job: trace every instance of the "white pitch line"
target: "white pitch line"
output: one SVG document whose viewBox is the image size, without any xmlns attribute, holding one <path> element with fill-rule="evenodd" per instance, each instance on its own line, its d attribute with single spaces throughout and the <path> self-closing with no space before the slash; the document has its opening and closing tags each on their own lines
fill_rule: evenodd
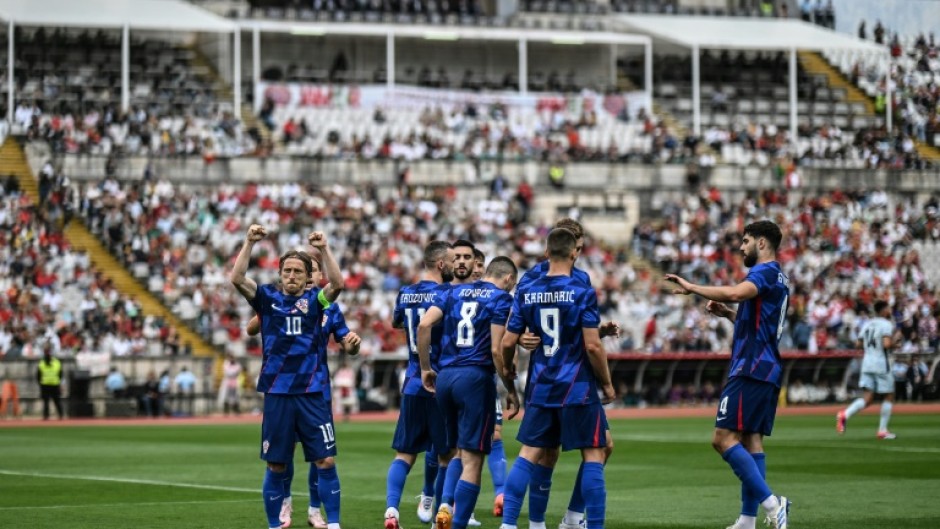
<svg viewBox="0 0 940 529">
<path fill-rule="evenodd" d="M 0 507 L 0 511 L 23 510 L 37 510 L 64 509 L 98 507 L 115 507 L 138 506 L 155 506 L 178 505 L 217 504 L 218 503 L 245 503 L 258 501 L 245 499 L 246 500 L 221 500 L 187 501 L 154 502 L 118 503 L 90 504 L 59 505 L 39 506 L 24 506 Z"/>
<path fill-rule="evenodd" d="M 121 483 L 196 489 L 231 492 L 237 492 L 259 494 L 260 488 L 246 488 L 196 484 L 171 482 L 164 481 L 128 478 L 119 478 L 104 476 L 81 476 L 32 472 L 13 471 L 0 469 L 0 475 L 32 477 L 58 479 L 78 480 Z"/>
</svg>

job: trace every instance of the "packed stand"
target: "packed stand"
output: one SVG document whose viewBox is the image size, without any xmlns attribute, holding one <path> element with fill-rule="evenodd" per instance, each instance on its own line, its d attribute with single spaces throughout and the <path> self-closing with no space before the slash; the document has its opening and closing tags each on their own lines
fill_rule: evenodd
<svg viewBox="0 0 940 529">
<path fill-rule="evenodd" d="M 90 227 L 136 276 L 204 337 L 236 354 L 259 354 L 260 346 L 256 339 L 242 340 L 244 326 L 250 316 L 226 278 L 250 220 L 262 223 L 277 235 L 260 243 L 251 267 L 260 282 L 275 279 L 280 250 L 302 245 L 312 226 L 329 234 L 333 250 L 346 276 L 346 291 L 340 301 L 351 329 L 363 336 L 363 355 L 405 351 L 402 335 L 389 324 L 397 289 L 416 280 L 420 271 L 421 248 L 433 237 L 453 240 L 461 237 L 476 241 L 489 258 L 501 254 L 511 255 L 520 264 L 532 265 L 542 252 L 549 225 L 525 223 L 525 200 L 516 189 L 458 191 L 451 187 L 427 189 L 356 189 L 339 186 L 319 188 L 295 184 L 226 186 L 212 188 L 173 185 L 164 180 L 128 183 L 107 179 L 82 185 L 82 215 Z M 632 280 L 625 250 L 593 244 L 578 263 L 590 272 L 601 289 L 601 308 L 608 318 L 625 321 L 635 299 L 622 288 Z"/>
<path fill-rule="evenodd" d="M 940 131 L 937 109 L 940 98 L 940 61 L 937 44 L 933 33 L 928 35 L 920 34 L 915 38 L 901 37 L 896 33 L 891 33 L 878 21 L 869 36 L 864 20 L 859 27 L 859 38 L 871 38 L 878 44 L 886 46 L 890 51 L 891 59 L 890 76 L 885 74 L 889 71 L 883 57 L 853 52 L 834 50 L 825 53 L 825 57 L 856 85 L 875 100 L 876 112 L 884 114 L 887 104 L 886 82 L 890 82 L 894 125 L 903 134 L 929 145 L 938 146 L 936 136 Z"/>
<path fill-rule="evenodd" d="M 938 325 L 940 310 L 934 283 L 922 266 L 919 252 L 913 248 L 916 240 L 937 240 L 938 204 L 936 197 L 919 204 L 908 198 L 889 197 L 883 192 L 833 192 L 816 196 L 789 197 L 785 190 L 768 191 L 733 204 L 726 201 L 716 189 L 705 189 L 697 195 L 690 194 L 685 200 L 666 204 L 658 221 L 646 221 L 637 227 L 633 242 L 635 251 L 668 272 L 677 273 L 696 283 L 735 284 L 747 274 L 739 257 L 740 233 L 744 225 L 758 218 L 773 218 L 784 230 L 784 240 L 777 257 L 792 282 L 787 321 L 780 348 L 816 351 L 854 348 L 857 328 L 870 314 L 870 307 L 877 298 L 890 301 L 904 336 L 901 352 L 934 352 L 940 340 Z M 666 332 L 680 332 L 698 322 L 704 306 L 697 302 L 681 307 Z M 676 314 L 667 307 L 660 313 Z"/>
<path fill-rule="evenodd" d="M 138 302 L 121 295 L 108 280 L 94 269 L 85 253 L 72 250 L 64 238 L 62 227 L 73 216 L 78 199 L 76 187 L 48 162 L 39 173 L 40 204 L 36 204 L 21 190 L 15 176 L 4 177 L 0 192 L 0 324 L 0 358 L 39 358 L 44 344 L 51 343 L 55 356 L 70 357 L 81 354 L 102 354 L 118 356 L 141 354 L 175 354 L 185 352 L 174 330 L 157 319 L 142 316 Z"/>
</svg>

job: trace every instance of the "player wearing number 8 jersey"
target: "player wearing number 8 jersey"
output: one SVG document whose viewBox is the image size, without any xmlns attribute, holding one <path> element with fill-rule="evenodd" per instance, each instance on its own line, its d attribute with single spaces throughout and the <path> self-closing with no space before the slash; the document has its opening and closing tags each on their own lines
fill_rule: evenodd
<svg viewBox="0 0 940 529">
<path fill-rule="evenodd" d="M 738 519 L 730 529 L 754 529 L 759 503 L 767 512 L 767 522 L 775 529 L 787 528 L 789 503 L 785 497 L 773 495 L 766 481 L 766 461 L 763 448 L 763 438 L 772 432 L 782 375 L 782 364 L 778 344 L 787 309 L 790 282 L 776 261 L 776 252 L 782 239 L 780 228 L 771 221 L 758 221 L 745 226 L 741 247 L 744 264 L 751 269 L 743 282 L 733 286 L 703 286 L 693 284 L 675 275 L 667 274 L 665 279 L 678 285 L 676 294 L 696 294 L 710 300 L 705 307 L 710 313 L 727 318 L 735 323 L 728 381 L 721 395 L 712 444 L 742 482 L 742 510 Z M 736 312 L 723 302 L 739 303 Z"/>
<path fill-rule="evenodd" d="M 489 453 L 494 427 L 496 390 L 494 382 L 493 346 L 501 340 L 512 301 L 508 292 L 515 285 L 517 274 L 516 266 L 508 257 L 500 256 L 491 261 L 481 281 L 454 286 L 445 296 L 430 307 L 419 324 L 418 347 L 424 387 L 434 392 L 445 421 L 448 449 L 459 448 L 463 469 L 455 489 L 453 518 L 442 507 L 436 522 L 440 529 L 452 523 L 453 529 L 464 529 L 468 524 L 480 490 L 480 476 L 484 455 Z M 443 328 L 439 374 L 431 369 L 430 358 L 431 329 L 442 320 Z"/>
<path fill-rule="evenodd" d="M 329 285 L 323 289 L 304 289 L 313 267 L 310 257 L 303 252 L 290 251 L 282 255 L 279 264 L 280 284 L 258 285 L 246 275 L 253 246 L 267 234 L 262 226 L 254 224 L 250 226 L 244 243 L 236 259 L 231 276 L 232 283 L 251 305 L 261 320 L 263 362 L 257 390 L 265 394 L 262 427 L 261 458 L 268 463 L 262 487 L 263 499 L 269 528 L 281 528 L 279 517 L 285 493 L 286 466 L 292 457 L 295 441 L 302 443 L 306 461 L 314 461 L 318 470 L 318 489 L 326 511 L 330 529 L 339 529 L 340 489 L 334 459 L 336 448 L 331 408 L 324 394 L 323 380 L 318 378 L 320 357 L 317 353 L 325 310 L 342 292 L 343 276 L 328 247 L 325 235 L 320 232 L 312 232 L 307 239 L 321 253 Z"/>
</svg>

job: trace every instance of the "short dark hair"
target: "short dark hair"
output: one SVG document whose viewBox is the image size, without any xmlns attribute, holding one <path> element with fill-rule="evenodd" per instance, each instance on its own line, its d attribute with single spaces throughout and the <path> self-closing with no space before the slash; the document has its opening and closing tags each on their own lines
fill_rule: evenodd
<svg viewBox="0 0 940 529">
<path fill-rule="evenodd" d="M 584 234 L 583 226 L 575 219 L 568 217 L 564 217 L 555 222 L 554 228 L 562 228 L 567 230 L 573 234 L 576 239 L 583 238 Z"/>
<path fill-rule="evenodd" d="M 491 277 L 501 277 L 511 273 L 514 278 L 517 276 L 517 268 L 514 262 L 509 257 L 503 256 L 498 256 L 491 261 L 486 269 L 485 275 Z"/>
<path fill-rule="evenodd" d="M 447 258 L 446 257 L 447 251 L 452 247 L 450 243 L 446 241 L 436 240 L 429 243 L 425 246 L 423 259 L 425 268 L 435 268 L 437 261 Z"/>
<path fill-rule="evenodd" d="M 464 247 L 468 247 L 472 250 L 476 249 L 474 244 L 468 240 L 464 239 L 458 239 L 452 243 L 451 248 Z"/>
<path fill-rule="evenodd" d="M 569 257 L 571 253 L 576 247 L 577 243 L 577 239 L 573 233 L 567 229 L 563 228 L 555 228 L 549 234 L 547 241 L 548 258 L 554 258 L 563 259 Z"/>
<path fill-rule="evenodd" d="M 764 237 L 770 244 L 775 252 L 777 250 L 782 240 L 782 233 L 780 229 L 774 222 L 767 220 L 760 220 L 747 225 L 744 229 L 744 234 L 757 238 Z"/>
<path fill-rule="evenodd" d="M 480 250 L 474 247 L 473 251 L 474 257 L 474 259 L 479 260 L 482 262 L 485 262 L 485 254 Z"/>
<path fill-rule="evenodd" d="M 301 260 L 303 263 L 307 274 L 310 275 L 312 272 L 312 260 L 310 256 L 307 252 L 300 250 L 290 250 L 282 255 L 279 260 L 279 271 L 283 269 L 284 264 L 287 259 L 295 258 Z"/>
<path fill-rule="evenodd" d="M 874 310 L 875 314 L 880 314 L 882 310 L 883 310 L 888 306 L 888 302 L 884 300 L 877 300 L 874 304 Z"/>
</svg>

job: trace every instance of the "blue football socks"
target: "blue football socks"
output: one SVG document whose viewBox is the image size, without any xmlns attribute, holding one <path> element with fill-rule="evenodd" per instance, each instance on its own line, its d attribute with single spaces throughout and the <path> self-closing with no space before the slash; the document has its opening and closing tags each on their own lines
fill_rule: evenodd
<svg viewBox="0 0 940 529">
<path fill-rule="evenodd" d="M 587 529 L 603 529 L 605 520 L 606 508 L 606 491 L 604 471 L 604 464 L 597 462 L 584 462 L 582 476 L 582 495 L 585 500 Z"/>
<path fill-rule="evenodd" d="M 480 491 L 481 487 L 465 481 L 460 480 L 455 487 L 454 512 L 452 525 L 453 529 L 465 529 L 474 510 Z"/>
<path fill-rule="evenodd" d="M 507 525 L 517 525 L 523 499 L 525 495 L 527 487 L 531 480 L 536 465 L 522 457 L 517 457 L 512 466 L 505 484 L 504 493 L 504 500 L 503 523 Z"/>
<path fill-rule="evenodd" d="M 402 492 L 404 488 L 407 477 L 412 467 L 405 461 L 396 458 L 392 462 L 389 468 L 387 478 L 387 507 L 399 508 Z"/>
<path fill-rule="evenodd" d="M 742 481 L 742 505 L 741 514 L 746 516 L 755 517 L 757 516 L 760 502 Z M 755 453 L 750 454 L 757 465 L 761 477 L 766 479 L 766 458 L 764 453 Z"/>
<path fill-rule="evenodd" d="M 286 472 L 273 472 L 270 468 L 266 468 L 262 486 L 262 491 L 265 511 L 270 529 L 281 526 L 279 519 L 280 512 L 283 500 L 285 496 L 284 491 L 284 480 Z"/>
<path fill-rule="evenodd" d="M 318 481 L 318 488 L 319 496 L 325 508 L 328 523 L 339 523 L 340 517 L 340 500 L 341 494 L 340 483 L 335 466 L 326 469 L 322 468 L 318 469 L 319 478 Z"/>
<path fill-rule="evenodd" d="M 529 520 L 533 522 L 544 522 L 551 488 L 553 468 L 536 464 L 533 471 L 530 483 L 529 494 Z"/>
<path fill-rule="evenodd" d="M 487 461 L 492 478 L 494 489 L 494 494 L 497 495 L 503 493 L 504 486 L 506 475 L 506 459 L 502 439 L 492 441 L 491 451 Z"/>
<path fill-rule="evenodd" d="M 435 496 L 435 485 L 439 469 L 439 464 L 437 456 L 433 449 L 425 452 L 425 462 L 424 487 L 422 493 L 425 496 Z"/>
<path fill-rule="evenodd" d="M 308 474 L 308 485 L 310 497 L 309 506 L 314 509 L 319 509 L 320 505 L 320 501 L 318 488 L 319 474 L 317 467 L 313 464 L 310 464 L 310 468 Z"/>
<path fill-rule="evenodd" d="M 742 483 L 758 502 L 762 502 L 773 494 L 771 491 L 759 469 L 758 464 L 748 451 L 741 444 L 737 444 L 725 451 L 722 456 L 732 469 Z"/>
<path fill-rule="evenodd" d="M 447 466 L 446 476 L 444 484 L 444 487 L 441 498 L 441 503 L 445 503 L 452 506 L 454 505 L 454 501 L 456 486 L 460 478 L 463 469 L 462 460 L 458 457 L 454 457 Z"/>
</svg>

